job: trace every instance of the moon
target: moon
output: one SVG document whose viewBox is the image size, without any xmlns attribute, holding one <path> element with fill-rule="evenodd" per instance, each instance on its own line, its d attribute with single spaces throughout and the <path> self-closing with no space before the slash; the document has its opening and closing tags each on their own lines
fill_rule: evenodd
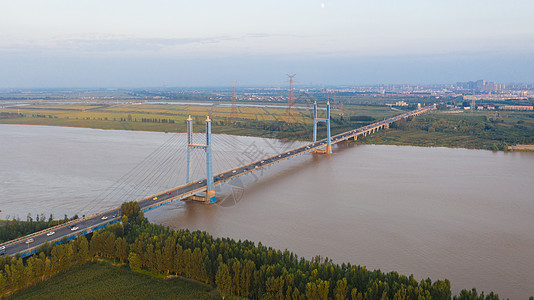
<svg viewBox="0 0 534 300">
<path fill-rule="evenodd" d="M 321 3 L 321 8 L 325 8 L 325 3 Z"/>
</svg>

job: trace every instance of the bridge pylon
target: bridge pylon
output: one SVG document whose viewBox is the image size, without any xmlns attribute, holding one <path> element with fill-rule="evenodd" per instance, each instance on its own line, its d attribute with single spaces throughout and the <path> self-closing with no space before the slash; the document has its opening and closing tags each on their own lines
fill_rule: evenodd
<svg viewBox="0 0 534 300">
<path fill-rule="evenodd" d="M 317 115 L 317 104 L 315 100 L 314 105 L 314 118 L 313 139 L 314 144 L 317 140 L 317 124 L 321 122 L 325 122 L 326 123 L 327 131 L 327 144 L 324 151 L 323 150 L 319 150 L 313 151 L 316 153 L 323 153 L 330 154 L 332 153 L 331 140 L 330 119 L 330 102 L 328 101 L 327 100 L 326 111 L 327 109 L 326 118 L 318 118 Z"/>
<path fill-rule="evenodd" d="M 188 147 L 187 152 L 187 163 L 186 180 L 186 184 L 190 184 L 190 152 L 194 149 L 203 149 L 206 154 L 206 173 L 207 177 L 206 182 L 207 190 L 206 188 L 205 196 L 202 201 L 209 204 L 216 202 L 214 187 L 213 165 L 212 161 L 211 134 L 211 119 L 207 115 L 206 124 L 206 144 L 192 144 L 193 121 L 190 115 L 189 118 L 186 120 L 187 124 Z M 196 200 L 200 197 L 195 196 L 191 198 Z"/>
</svg>

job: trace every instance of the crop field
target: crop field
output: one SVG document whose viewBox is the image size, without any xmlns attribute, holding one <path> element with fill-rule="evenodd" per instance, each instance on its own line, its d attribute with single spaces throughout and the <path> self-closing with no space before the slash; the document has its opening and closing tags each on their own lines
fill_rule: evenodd
<svg viewBox="0 0 534 300">
<path fill-rule="evenodd" d="M 185 121 L 190 115 L 193 119 L 195 124 L 201 126 L 208 114 L 213 121 L 213 131 L 217 133 L 243 133 L 247 135 L 256 135 L 263 136 L 260 129 L 277 122 L 289 124 L 309 124 L 313 124 L 311 109 L 294 109 L 288 114 L 286 107 L 236 107 L 237 112 L 234 116 L 231 106 L 225 105 L 162 104 L 99 104 L 92 105 L 70 104 L 46 104 L 38 103 L 31 105 L 0 109 L 0 113 L 12 114 L 12 117 L 0 117 L 0 123 L 52 125 L 106 129 L 118 129 L 175 132 L 182 132 L 186 130 Z M 256 124 L 251 127 L 242 125 L 251 122 Z M 249 134 L 241 128 L 248 127 Z M 336 109 L 331 113 L 336 116 Z M 321 110 L 319 116 L 325 113 Z M 387 111 L 384 107 L 380 109 Z"/>
<path fill-rule="evenodd" d="M 205 285 L 179 278 L 165 279 L 157 278 L 147 275 L 133 272 L 126 268 L 115 267 L 107 264 L 88 263 L 80 267 L 75 267 L 44 282 L 13 295 L 10 299 L 136 299 L 221 299 L 217 292 Z"/>
</svg>

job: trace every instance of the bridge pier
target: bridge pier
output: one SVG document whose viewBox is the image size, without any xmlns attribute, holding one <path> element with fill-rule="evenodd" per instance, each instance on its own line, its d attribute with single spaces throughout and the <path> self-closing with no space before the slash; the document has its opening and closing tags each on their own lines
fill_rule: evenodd
<svg viewBox="0 0 534 300">
<path fill-rule="evenodd" d="M 312 151 L 315 153 L 330 154 L 332 153 L 331 140 L 330 119 L 330 104 L 328 100 L 327 102 L 327 114 L 326 118 L 317 118 L 317 104 L 318 103 L 314 102 L 314 119 L 313 138 L 313 142 L 314 144 L 317 140 L 317 124 L 321 122 L 325 122 L 327 127 L 327 145 L 325 146 L 325 150 L 318 150 Z"/>
<path fill-rule="evenodd" d="M 206 154 L 206 191 L 204 196 L 194 195 L 188 198 L 189 200 L 202 201 L 208 204 L 215 203 L 216 201 L 214 187 L 213 167 L 212 160 L 211 135 L 211 121 L 208 115 L 206 121 L 206 144 L 192 144 L 192 120 L 190 115 L 187 120 L 188 140 L 187 163 L 186 180 L 186 184 L 190 184 L 190 152 L 194 149 L 198 148 L 204 150 Z"/>
<path fill-rule="evenodd" d="M 188 119 L 186 119 L 187 127 L 188 146 L 187 149 L 187 160 L 186 179 L 186 184 L 189 184 L 190 176 L 190 154 L 192 149 L 191 144 L 192 146 L 192 127 L 193 125 L 191 116 L 189 115 Z"/>
<path fill-rule="evenodd" d="M 216 201 L 214 187 L 213 167 L 212 160 L 211 136 L 211 121 L 208 115 L 206 121 L 206 146 L 205 150 L 206 154 L 207 180 L 207 188 L 205 202 L 208 203 L 215 203 Z"/>
</svg>

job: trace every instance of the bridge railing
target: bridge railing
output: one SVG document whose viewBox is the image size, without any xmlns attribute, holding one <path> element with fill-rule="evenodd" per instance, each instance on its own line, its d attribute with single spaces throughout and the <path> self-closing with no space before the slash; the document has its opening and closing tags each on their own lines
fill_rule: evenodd
<svg viewBox="0 0 534 300">
<path fill-rule="evenodd" d="M 90 233 L 110 225 L 119 221 L 118 217 L 117 219 L 113 219 L 109 221 L 84 228 L 83 230 L 76 231 L 61 237 L 46 242 L 57 244 L 61 244 L 63 240 L 69 241 L 81 235 L 86 235 Z M 17 253 L 21 255 L 21 257 L 25 257 L 36 253 L 40 250 L 38 249 L 44 244 L 40 244 L 21 251 Z"/>
<path fill-rule="evenodd" d="M 67 226 L 70 224 L 76 223 L 75 221 L 79 220 L 77 219 L 73 220 L 70 220 L 64 223 L 47 228 L 27 235 L 8 241 L 0 244 L 0 246 L 9 246 L 17 243 L 24 240 L 27 240 L 35 236 L 37 236 L 43 234 L 47 232 L 54 231 L 54 229 L 62 228 Z"/>
<path fill-rule="evenodd" d="M 81 221 L 106 214 L 118 209 L 118 207 L 91 215 L 76 219 L 67 221 L 68 222 L 63 223 L 50 227 L 44 229 L 12 240 L 5 242 L 0 244 L 0 246 L 9 246 L 31 238 L 37 236 L 66 227 L 81 222 Z M 50 240 L 55 241 L 59 239 Z"/>
</svg>

